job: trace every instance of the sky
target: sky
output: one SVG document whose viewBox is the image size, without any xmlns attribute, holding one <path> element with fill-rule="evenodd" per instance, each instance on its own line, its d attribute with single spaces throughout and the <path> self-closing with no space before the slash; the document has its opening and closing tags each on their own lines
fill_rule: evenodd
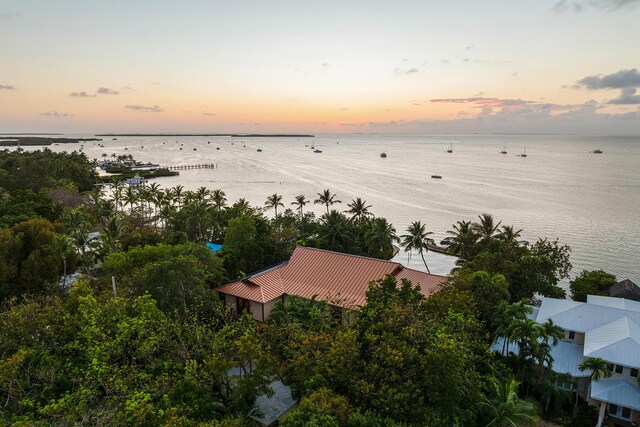
<svg viewBox="0 0 640 427">
<path fill-rule="evenodd" d="M 99 133 L 103 132 L 248 133 L 565 133 L 607 135 L 640 135 L 640 0 L 498 0 L 418 1 L 194 0 L 109 0 L 0 0 L 0 133 L 23 132 Z"/>
</svg>

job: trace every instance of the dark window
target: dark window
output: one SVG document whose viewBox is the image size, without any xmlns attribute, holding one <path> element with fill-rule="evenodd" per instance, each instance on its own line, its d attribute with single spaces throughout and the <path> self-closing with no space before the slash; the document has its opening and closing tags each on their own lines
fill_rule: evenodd
<svg viewBox="0 0 640 427">
<path fill-rule="evenodd" d="M 570 331 L 568 337 L 570 339 L 575 339 L 575 333 L 574 331 Z"/>
<path fill-rule="evenodd" d="M 625 418 L 629 419 L 631 416 L 631 409 L 626 407 L 622 407 L 622 417 Z"/>
<path fill-rule="evenodd" d="M 635 368 L 632 368 L 630 374 L 633 377 L 638 377 L 639 370 Z"/>
<path fill-rule="evenodd" d="M 614 370 L 614 364 L 609 363 L 607 366 L 608 366 L 609 371 L 613 372 Z"/>
<path fill-rule="evenodd" d="M 622 374 L 623 372 L 623 366 L 621 365 L 615 365 L 615 372 L 619 374 Z"/>
<path fill-rule="evenodd" d="M 609 412 L 612 414 L 617 414 L 618 410 L 618 406 L 614 404 L 609 404 Z"/>
</svg>

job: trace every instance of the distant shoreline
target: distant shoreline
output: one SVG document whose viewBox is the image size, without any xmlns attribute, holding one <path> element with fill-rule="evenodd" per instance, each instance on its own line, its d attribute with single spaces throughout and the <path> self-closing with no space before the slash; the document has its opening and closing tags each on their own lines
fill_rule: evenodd
<svg viewBox="0 0 640 427">
<path fill-rule="evenodd" d="M 254 137 L 280 137 L 284 138 L 291 137 L 301 137 L 306 138 L 315 137 L 315 135 L 305 134 L 96 134 L 97 137 L 206 137 L 243 137 L 247 138 Z"/>
<path fill-rule="evenodd" d="M 48 146 L 54 144 L 63 144 L 76 143 L 88 141 L 102 141 L 102 139 L 94 138 L 60 138 L 38 137 L 5 136 L 0 136 L 0 146 L 6 147 L 11 146 Z"/>
</svg>

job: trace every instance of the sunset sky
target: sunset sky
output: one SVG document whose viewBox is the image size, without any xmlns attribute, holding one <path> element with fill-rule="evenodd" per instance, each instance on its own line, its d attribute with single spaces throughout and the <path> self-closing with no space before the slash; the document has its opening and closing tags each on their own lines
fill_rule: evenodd
<svg viewBox="0 0 640 427">
<path fill-rule="evenodd" d="M 640 135 L 640 0 L 335 1 L 273 0 L 206 1 L 202 0 L 173 1 L 0 0 L 0 132 L 53 132 L 76 133 L 111 132 L 322 132 L 516 132 L 622 134 Z"/>
</svg>

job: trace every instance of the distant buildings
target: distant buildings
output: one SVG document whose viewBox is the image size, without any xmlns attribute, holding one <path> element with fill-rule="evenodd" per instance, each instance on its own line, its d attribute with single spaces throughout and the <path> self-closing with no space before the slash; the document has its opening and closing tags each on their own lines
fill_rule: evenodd
<svg viewBox="0 0 640 427">
<path fill-rule="evenodd" d="M 289 294 L 309 299 L 315 296 L 319 300 L 323 300 L 336 307 L 353 309 L 365 304 L 366 300 L 365 295 L 371 281 L 382 279 L 388 274 L 400 279 L 407 278 L 415 285 L 419 285 L 423 294 L 427 295 L 446 279 L 444 276 L 432 275 L 404 267 L 399 263 L 305 247 L 297 247 L 288 261 L 270 268 L 252 274 L 217 288 L 224 297 L 226 304 L 239 311 L 245 310 L 250 312 L 255 320 L 262 321 L 266 320 L 277 301 L 284 301 Z"/>
</svg>

